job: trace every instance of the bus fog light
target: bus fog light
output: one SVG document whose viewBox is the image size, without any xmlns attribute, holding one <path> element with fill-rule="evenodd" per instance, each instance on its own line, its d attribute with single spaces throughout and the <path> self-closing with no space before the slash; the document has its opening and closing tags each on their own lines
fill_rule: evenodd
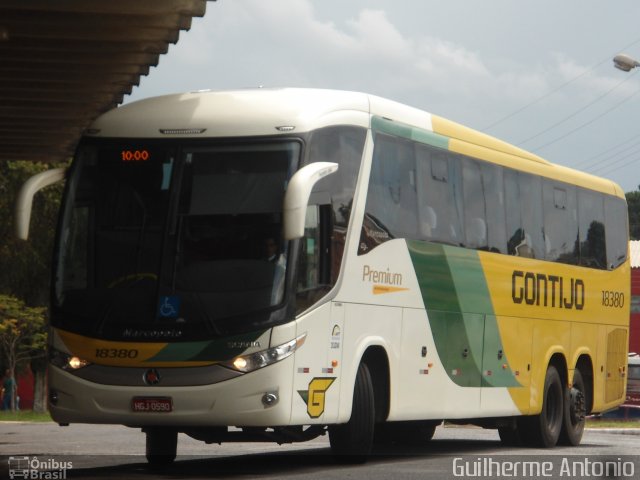
<svg viewBox="0 0 640 480">
<path fill-rule="evenodd" d="M 265 407 L 270 407 L 274 406 L 278 403 L 279 399 L 278 394 L 274 392 L 269 392 L 264 394 L 262 398 L 262 402 Z"/>
<path fill-rule="evenodd" d="M 51 389 L 49 393 L 49 403 L 54 406 L 57 405 L 59 397 L 58 398 L 58 393 L 56 390 L 52 389 Z"/>
</svg>

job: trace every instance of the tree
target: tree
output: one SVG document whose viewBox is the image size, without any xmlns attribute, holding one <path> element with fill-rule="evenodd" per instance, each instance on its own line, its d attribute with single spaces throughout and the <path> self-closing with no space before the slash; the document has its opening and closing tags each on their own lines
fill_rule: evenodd
<svg viewBox="0 0 640 480">
<path fill-rule="evenodd" d="M 629 216 L 630 238 L 633 240 L 640 240 L 640 184 L 637 191 L 635 191 L 626 193 L 626 197 L 628 205 Z"/>
<path fill-rule="evenodd" d="M 14 306 L 21 299 L 28 305 L 34 307 L 47 305 L 49 299 L 50 271 L 54 234 L 63 186 L 59 185 L 49 187 L 39 192 L 34 199 L 31 220 L 30 240 L 26 242 L 16 239 L 14 232 L 14 215 L 15 201 L 18 191 L 26 180 L 36 174 L 51 168 L 67 167 L 68 162 L 52 164 L 37 163 L 25 161 L 0 162 L 0 273 L 0 294 L 10 295 Z M 46 408 L 46 396 L 45 385 L 46 359 L 44 355 L 31 356 L 31 367 L 34 374 L 34 410 L 43 412 Z M 32 333 L 34 338 L 21 338 L 22 346 L 30 344 L 34 346 L 47 343 L 45 330 L 35 329 Z M 29 335 L 17 329 L 17 325 L 12 322 L 3 323 L 4 336 L 7 340 L 11 334 Z M 30 309 L 24 307 L 29 317 Z M 14 314 L 14 320 L 20 316 Z M 15 376 L 15 365 L 12 371 Z"/>
<path fill-rule="evenodd" d="M 10 377 L 15 385 L 16 371 L 18 366 L 37 358 L 41 358 L 46 356 L 47 339 L 44 307 L 27 307 L 24 302 L 10 295 L 0 295 L 0 349 Z M 11 401 L 11 410 L 15 410 L 16 404 L 16 393 L 14 389 Z"/>
</svg>

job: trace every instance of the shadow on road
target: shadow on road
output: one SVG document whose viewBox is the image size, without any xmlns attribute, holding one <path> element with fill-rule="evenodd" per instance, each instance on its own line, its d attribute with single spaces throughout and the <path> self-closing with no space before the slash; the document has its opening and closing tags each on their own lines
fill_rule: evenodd
<svg viewBox="0 0 640 480">
<path fill-rule="evenodd" d="M 314 476 L 340 477 L 337 472 L 349 468 L 350 460 L 333 456 L 329 448 L 305 449 L 291 451 L 227 456 L 196 457 L 180 456 L 172 465 L 158 469 L 151 468 L 143 457 L 132 457 L 132 462 L 122 463 L 122 456 L 117 460 L 119 465 L 87 468 L 75 468 L 67 472 L 67 478 L 97 479 L 108 478 L 164 478 L 168 479 L 266 477 L 284 477 L 314 472 Z M 465 455 L 481 455 L 489 451 L 495 451 L 500 442 L 472 440 L 438 440 L 422 447 L 392 446 L 377 447 L 367 463 L 367 466 L 433 456 L 438 458 Z M 108 463 L 106 458 L 94 457 L 102 464 Z"/>
</svg>

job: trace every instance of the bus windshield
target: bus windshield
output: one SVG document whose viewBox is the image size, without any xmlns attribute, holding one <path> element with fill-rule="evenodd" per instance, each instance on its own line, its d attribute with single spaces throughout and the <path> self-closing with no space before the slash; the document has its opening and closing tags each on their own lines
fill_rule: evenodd
<svg viewBox="0 0 640 480">
<path fill-rule="evenodd" d="M 80 147 L 69 179 L 56 252 L 52 320 L 58 327 L 115 338 L 162 339 L 194 337 L 206 333 L 213 335 L 246 330 L 256 323 L 256 315 L 267 316 L 283 302 L 288 247 L 281 239 L 282 203 L 288 180 L 298 165 L 301 145 L 293 140 L 267 143 L 225 144 L 191 147 L 168 143 L 88 143 Z"/>
</svg>

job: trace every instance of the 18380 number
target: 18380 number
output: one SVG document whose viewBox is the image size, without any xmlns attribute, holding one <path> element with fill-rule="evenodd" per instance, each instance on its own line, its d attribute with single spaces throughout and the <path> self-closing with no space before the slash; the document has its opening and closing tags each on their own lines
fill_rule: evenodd
<svg viewBox="0 0 640 480">
<path fill-rule="evenodd" d="M 102 348 L 100 349 L 96 349 L 95 354 L 96 358 L 101 358 L 124 359 L 130 359 L 137 358 L 139 353 L 138 349 L 114 349 Z"/>
<path fill-rule="evenodd" d="M 623 292 L 614 291 L 610 291 L 604 290 L 602 293 L 602 306 L 613 308 L 623 308 L 625 304 L 625 296 Z"/>
</svg>

